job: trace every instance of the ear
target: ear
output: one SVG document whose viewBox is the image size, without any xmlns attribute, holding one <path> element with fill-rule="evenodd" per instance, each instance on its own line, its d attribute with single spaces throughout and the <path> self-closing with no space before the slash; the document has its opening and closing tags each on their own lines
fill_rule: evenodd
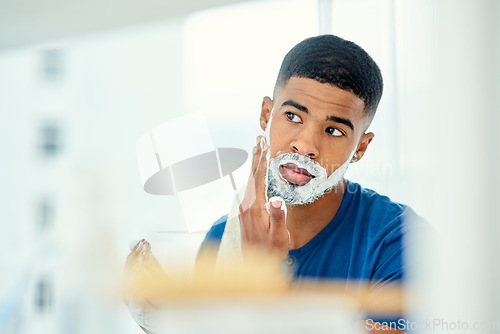
<svg viewBox="0 0 500 334">
<path fill-rule="evenodd" d="M 363 156 L 367 150 L 368 146 L 374 137 L 374 133 L 370 132 L 369 133 L 365 133 L 362 135 L 355 153 L 351 161 L 352 162 L 356 162 L 360 160 Z"/>
<path fill-rule="evenodd" d="M 265 130 L 270 118 L 271 112 L 273 108 L 274 103 L 271 99 L 270 97 L 266 96 L 263 99 L 260 120 L 260 125 L 263 131 L 264 130 Z"/>
</svg>

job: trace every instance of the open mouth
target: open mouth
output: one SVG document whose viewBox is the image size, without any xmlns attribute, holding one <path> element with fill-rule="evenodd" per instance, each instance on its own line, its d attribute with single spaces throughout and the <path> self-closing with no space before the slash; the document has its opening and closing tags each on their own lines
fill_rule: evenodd
<svg viewBox="0 0 500 334">
<path fill-rule="evenodd" d="M 300 186 L 307 184 L 314 176 L 309 173 L 306 169 L 300 168 L 296 165 L 292 163 L 287 163 L 280 166 L 279 170 L 284 179 L 293 184 Z"/>
</svg>

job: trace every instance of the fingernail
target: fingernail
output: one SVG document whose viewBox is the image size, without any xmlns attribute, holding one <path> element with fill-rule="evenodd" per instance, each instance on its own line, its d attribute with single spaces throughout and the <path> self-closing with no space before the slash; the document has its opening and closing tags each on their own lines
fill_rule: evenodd
<svg viewBox="0 0 500 334">
<path fill-rule="evenodd" d="M 256 154 L 258 150 L 257 146 L 254 146 L 252 151 L 254 155 L 255 154 Z"/>
<path fill-rule="evenodd" d="M 287 216 L 287 208 L 285 202 L 282 197 L 276 196 L 274 196 L 270 198 L 269 201 L 274 208 L 279 208 L 283 211 L 285 215 L 285 220 Z"/>
<path fill-rule="evenodd" d="M 271 201 L 271 205 L 275 208 L 280 208 L 282 204 L 283 203 L 278 200 L 273 200 L 275 201 Z"/>
<path fill-rule="evenodd" d="M 261 141 L 261 137 L 262 138 L 260 135 L 256 137 L 256 142 L 258 145 Z"/>
</svg>

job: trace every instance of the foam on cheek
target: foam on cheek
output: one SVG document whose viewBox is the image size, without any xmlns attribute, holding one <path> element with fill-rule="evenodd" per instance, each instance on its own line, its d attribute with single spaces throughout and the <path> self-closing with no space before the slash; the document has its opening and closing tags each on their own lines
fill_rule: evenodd
<svg viewBox="0 0 500 334">
<path fill-rule="evenodd" d="M 356 151 L 356 147 L 351 153 L 348 159 L 330 175 L 327 180 L 329 186 L 332 187 L 338 184 L 342 179 Z"/>
<path fill-rule="evenodd" d="M 269 145 L 270 143 L 270 127 L 271 125 L 274 112 L 274 107 L 271 111 L 270 117 L 268 122 L 264 131 L 264 138 L 267 144 Z"/>
</svg>

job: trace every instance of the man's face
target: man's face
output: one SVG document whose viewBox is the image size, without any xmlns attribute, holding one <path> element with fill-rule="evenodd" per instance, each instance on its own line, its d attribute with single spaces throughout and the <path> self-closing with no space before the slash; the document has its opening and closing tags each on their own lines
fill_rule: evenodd
<svg viewBox="0 0 500 334">
<path fill-rule="evenodd" d="M 313 192 L 317 192 L 304 201 L 284 198 L 287 204 L 307 204 L 322 196 L 325 191 L 336 185 L 337 181 L 322 189 L 320 184 L 327 184 L 324 178 L 341 179 L 351 159 L 358 161 L 364 153 L 369 143 L 373 137 L 372 133 L 364 133 L 368 121 L 364 115 L 364 102 L 354 94 L 331 85 L 323 84 L 311 79 L 292 77 L 284 86 L 278 89 L 274 102 L 268 98 L 264 100 L 261 117 L 261 126 L 265 129 L 272 117 L 268 134 L 269 138 L 270 176 L 277 180 L 289 189 L 292 197 L 303 191 L 306 197 Z M 320 177 L 319 171 L 321 167 L 325 170 L 324 177 Z"/>
</svg>

